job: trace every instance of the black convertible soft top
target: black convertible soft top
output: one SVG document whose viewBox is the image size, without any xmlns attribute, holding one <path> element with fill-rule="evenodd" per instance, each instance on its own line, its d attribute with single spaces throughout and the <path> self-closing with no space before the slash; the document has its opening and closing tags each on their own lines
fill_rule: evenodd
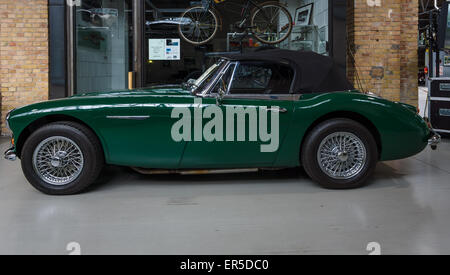
<svg viewBox="0 0 450 275">
<path fill-rule="evenodd" d="M 295 76 L 293 88 L 293 93 L 323 93 L 340 91 L 353 90 L 354 88 L 348 81 L 346 77 L 338 67 L 332 58 L 312 52 L 284 50 L 280 49 L 270 49 L 246 53 L 226 56 L 232 60 L 241 61 L 266 61 L 289 64 L 295 71 Z"/>
</svg>

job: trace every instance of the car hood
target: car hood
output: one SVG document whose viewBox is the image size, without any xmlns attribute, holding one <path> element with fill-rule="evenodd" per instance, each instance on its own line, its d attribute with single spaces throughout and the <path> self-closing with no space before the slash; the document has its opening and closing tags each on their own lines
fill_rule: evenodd
<svg viewBox="0 0 450 275">
<path fill-rule="evenodd" d="M 80 94 L 70 97 L 71 98 L 100 97 L 121 97 L 136 96 L 159 95 L 185 95 L 190 93 L 186 90 L 177 85 L 163 85 L 161 86 L 157 86 L 146 88 L 131 90 L 122 90 L 108 91 L 96 92 L 84 93 Z"/>
<path fill-rule="evenodd" d="M 41 110 L 54 111 L 62 110 L 69 106 L 97 105 L 101 105 L 102 103 L 122 101 L 125 102 L 134 102 L 135 98 L 150 97 L 181 97 L 190 96 L 190 91 L 183 89 L 179 86 L 171 85 L 166 85 L 164 86 L 157 86 L 149 88 L 130 90 L 122 90 L 98 92 L 79 94 L 71 97 L 46 101 L 28 105 L 16 109 L 11 112 L 11 116 L 22 115 L 29 113 L 34 113 Z"/>
</svg>

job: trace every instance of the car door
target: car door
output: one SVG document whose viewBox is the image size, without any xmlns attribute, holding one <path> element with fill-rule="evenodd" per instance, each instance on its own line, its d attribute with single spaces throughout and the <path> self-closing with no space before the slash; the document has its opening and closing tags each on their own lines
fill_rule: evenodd
<svg viewBox="0 0 450 275">
<path fill-rule="evenodd" d="M 148 168 L 173 169 L 177 169 L 181 159 L 185 146 L 185 142 L 174 141 L 171 135 L 171 130 L 174 120 L 171 116 L 172 109 L 178 107 L 189 106 L 193 104 L 194 97 L 188 94 L 181 94 L 178 96 L 167 96 L 143 95 L 140 96 L 135 96 L 128 98 L 114 98 L 112 104 L 103 112 L 101 117 L 94 118 L 99 126 L 98 130 L 104 138 L 104 142 L 108 148 L 106 156 L 110 164 Z"/>
<path fill-rule="evenodd" d="M 181 168 L 236 168 L 271 167 L 277 158 L 278 151 L 288 131 L 293 115 L 293 96 L 290 92 L 294 74 L 292 69 L 286 65 L 273 64 L 264 62 L 248 62 L 232 62 L 223 76 L 201 100 L 201 104 L 197 104 L 196 108 L 201 109 L 205 118 L 202 122 L 204 133 L 210 118 L 214 117 L 209 109 L 221 110 L 223 119 L 222 128 L 223 132 L 222 137 L 215 135 L 216 139 L 202 140 L 188 142 L 181 163 Z M 220 90 L 226 90 L 226 95 L 220 100 L 216 99 Z"/>
</svg>

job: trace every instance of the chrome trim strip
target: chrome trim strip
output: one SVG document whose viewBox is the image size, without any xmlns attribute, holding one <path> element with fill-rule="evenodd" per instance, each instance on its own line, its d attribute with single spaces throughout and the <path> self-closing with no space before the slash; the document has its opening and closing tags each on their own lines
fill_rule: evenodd
<svg viewBox="0 0 450 275">
<path fill-rule="evenodd" d="M 430 97 L 430 100 L 433 101 L 450 101 L 450 98 L 442 97 Z"/>
<path fill-rule="evenodd" d="M 150 118 L 150 116 L 106 116 L 107 119 L 111 119 L 126 120 L 146 120 Z"/>
<path fill-rule="evenodd" d="M 300 94 L 288 94 L 284 95 L 284 94 L 277 95 L 271 94 L 273 95 L 267 94 L 233 94 L 231 95 L 227 95 L 223 98 L 226 99 L 251 99 L 249 100 L 256 99 L 262 100 L 279 101 L 298 101 L 302 95 Z"/>
</svg>

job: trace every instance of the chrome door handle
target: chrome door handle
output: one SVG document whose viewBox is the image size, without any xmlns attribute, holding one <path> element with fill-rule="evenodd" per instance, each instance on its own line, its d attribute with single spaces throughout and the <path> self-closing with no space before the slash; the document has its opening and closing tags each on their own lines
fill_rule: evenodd
<svg viewBox="0 0 450 275">
<path fill-rule="evenodd" d="M 274 112 L 283 113 L 287 113 L 288 111 L 287 109 L 283 108 L 278 108 L 280 109 L 274 108 L 271 108 L 267 109 L 267 112 Z"/>
</svg>

